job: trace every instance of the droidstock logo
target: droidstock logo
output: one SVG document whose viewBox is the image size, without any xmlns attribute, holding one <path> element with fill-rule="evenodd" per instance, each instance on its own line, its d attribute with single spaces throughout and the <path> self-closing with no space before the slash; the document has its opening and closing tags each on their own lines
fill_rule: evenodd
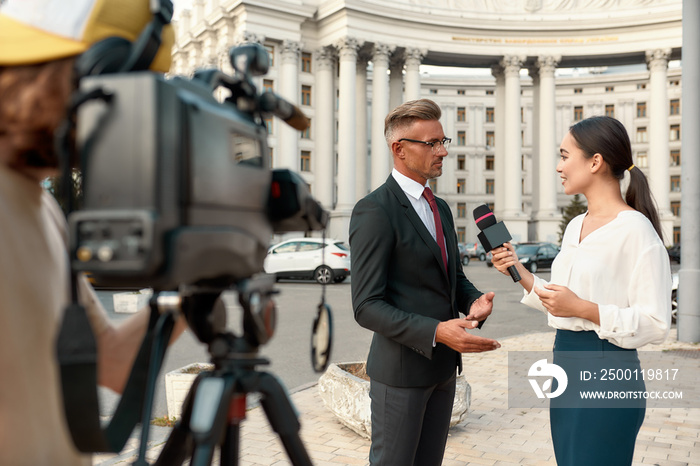
<svg viewBox="0 0 700 466">
<path fill-rule="evenodd" d="M 533 364 L 528 371 L 528 377 L 548 377 L 543 383 L 541 387 L 536 379 L 528 379 L 538 398 L 555 398 L 561 395 L 566 389 L 568 382 L 568 378 L 566 372 L 559 366 L 555 364 L 549 364 L 546 359 L 541 359 Z M 547 393 L 551 388 L 553 379 L 557 379 L 557 389 L 553 392 Z"/>
</svg>

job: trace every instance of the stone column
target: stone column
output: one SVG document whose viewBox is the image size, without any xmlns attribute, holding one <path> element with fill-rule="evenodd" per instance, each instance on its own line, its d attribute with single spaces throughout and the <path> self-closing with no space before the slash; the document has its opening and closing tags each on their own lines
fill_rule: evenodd
<svg viewBox="0 0 700 466">
<path fill-rule="evenodd" d="M 507 221 L 509 230 L 515 242 L 519 242 L 527 240 L 527 219 L 522 210 L 522 147 L 521 132 L 522 128 L 521 117 L 521 99 L 520 70 L 525 57 L 511 55 L 504 57 L 501 63 L 504 69 L 505 79 L 505 112 L 504 119 L 505 153 L 505 190 L 503 220 Z"/>
<path fill-rule="evenodd" d="M 390 62 L 390 82 L 389 80 L 390 95 L 389 106 L 390 110 L 400 105 L 404 101 L 403 94 L 403 76 L 404 58 L 403 53 L 395 54 L 392 55 Z"/>
<path fill-rule="evenodd" d="M 369 155 L 368 122 L 367 85 L 367 68 L 369 56 L 365 54 L 359 54 L 357 62 L 356 87 L 356 138 L 357 142 L 356 153 L 356 183 L 355 194 L 357 201 L 369 193 Z"/>
<path fill-rule="evenodd" d="M 538 185 L 540 177 L 539 171 L 540 163 L 539 137 L 540 111 L 540 74 L 539 69 L 536 64 L 528 68 L 528 73 L 532 80 L 532 118 L 530 127 L 532 136 L 531 154 L 532 164 L 532 168 L 530 172 L 532 215 L 529 222 L 528 231 L 528 240 L 535 241 L 539 240 L 537 234 L 537 223 L 535 219 L 539 204 L 540 191 Z"/>
<path fill-rule="evenodd" d="M 667 92 L 667 76 L 668 60 L 671 53 L 671 49 L 659 49 L 646 52 L 647 66 L 650 72 L 649 132 L 649 183 L 658 207 L 664 235 L 664 240 L 667 244 L 671 243 L 673 236 L 673 216 L 670 210 L 669 139 L 669 104 Z"/>
<path fill-rule="evenodd" d="M 373 66 L 372 91 L 371 150 L 371 165 L 370 190 L 374 190 L 385 182 L 391 170 L 393 163 L 384 135 L 384 120 L 389 111 L 389 91 L 387 73 L 389 65 L 389 58 L 392 48 L 384 44 L 376 44 L 372 58 Z"/>
<path fill-rule="evenodd" d="M 300 43 L 286 40 L 282 44 L 280 58 L 281 63 L 280 67 L 279 92 L 280 96 L 295 105 L 299 105 L 299 97 L 300 93 L 298 75 L 299 77 L 299 63 L 301 47 Z M 281 123 L 277 126 L 278 130 L 277 134 L 276 159 L 275 168 L 287 168 L 296 171 L 300 171 L 299 136 L 299 132 L 295 129 L 286 124 Z"/>
<path fill-rule="evenodd" d="M 681 179 L 682 195 L 681 208 L 682 214 L 681 251 L 682 255 L 681 268 L 679 274 L 678 339 L 687 342 L 700 342 L 700 276 L 700 247 L 697 240 L 700 235 L 700 157 L 692 156 L 685 156 L 682 163 L 683 169 Z M 683 0 L 683 7 L 683 76 L 682 115 L 682 154 L 695 154 L 700 146 L 700 3 L 695 0 Z"/>
<path fill-rule="evenodd" d="M 358 48 L 358 40 L 348 37 L 343 39 L 338 43 L 339 55 L 338 143 L 338 168 L 337 172 L 338 192 L 338 198 L 335 210 L 332 214 L 330 232 L 332 237 L 340 240 L 347 241 L 350 215 L 355 202 L 355 176 L 356 136 L 355 132 L 356 118 L 356 75 Z"/>
<path fill-rule="evenodd" d="M 335 177 L 334 168 L 336 150 L 334 142 L 335 128 L 335 97 L 334 86 L 335 54 L 333 48 L 325 47 L 314 51 L 315 75 L 315 117 L 313 123 L 315 127 L 314 135 L 315 143 L 315 156 L 313 162 L 315 168 L 314 175 L 314 195 L 326 210 L 334 209 L 334 181 Z"/>
<path fill-rule="evenodd" d="M 408 48 L 405 53 L 405 67 L 406 71 L 405 86 L 405 100 L 407 101 L 420 99 L 421 95 L 420 66 L 423 57 L 426 55 L 427 51 L 414 48 Z"/>
<path fill-rule="evenodd" d="M 494 117 L 495 121 L 495 136 L 494 159 L 495 170 L 494 193 L 494 212 L 498 219 L 502 217 L 505 207 L 505 133 L 504 129 L 505 101 L 505 78 L 504 69 L 500 64 L 492 66 L 491 71 L 496 80 L 495 91 L 496 98 L 495 113 Z"/>
<path fill-rule="evenodd" d="M 539 97 L 538 146 L 538 150 L 535 154 L 536 168 L 538 178 L 537 183 L 532 186 L 538 191 L 537 204 L 532 203 L 535 211 L 536 231 L 537 240 L 558 243 L 559 224 L 562 219 L 557 205 L 556 182 L 558 178 L 556 167 L 558 160 L 558 142 L 556 138 L 556 100 L 555 71 L 557 65 L 561 58 L 552 56 L 540 56 L 536 62 L 539 69 Z"/>
</svg>

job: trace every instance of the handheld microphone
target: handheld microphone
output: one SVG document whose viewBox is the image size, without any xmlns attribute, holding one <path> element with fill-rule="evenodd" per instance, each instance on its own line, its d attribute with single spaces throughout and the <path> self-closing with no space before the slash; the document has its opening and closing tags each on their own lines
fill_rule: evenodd
<svg viewBox="0 0 700 466">
<path fill-rule="evenodd" d="M 477 226 L 481 231 L 478 235 L 479 240 L 486 251 L 490 251 L 501 246 L 512 239 L 511 236 L 503 222 L 497 222 L 494 214 L 487 205 L 481 205 L 473 210 L 474 218 Z M 508 271 L 514 282 L 519 282 L 521 278 L 515 266 L 509 266 Z"/>
</svg>

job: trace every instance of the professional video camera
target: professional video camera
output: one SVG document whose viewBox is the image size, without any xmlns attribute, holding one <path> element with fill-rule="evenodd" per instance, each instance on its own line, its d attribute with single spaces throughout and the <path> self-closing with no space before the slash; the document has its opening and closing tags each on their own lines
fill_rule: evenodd
<svg viewBox="0 0 700 466">
<path fill-rule="evenodd" d="M 95 380 L 95 347 L 83 309 L 76 302 L 67 308 L 58 344 L 68 422 L 76 445 L 82 451 L 120 451 L 135 423 L 142 423 L 142 455 L 145 451 L 154 389 L 176 313 L 182 312 L 199 340 L 208 345 L 215 371 L 198 376 L 184 407 L 182 422 L 176 427 L 157 464 L 173 465 L 192 454 L 193 464 L 210 464 L 214 448 L 220 448 L 223 464 L 232 464 L 237 457 L 239 424 L 245 416 L 245 394 L 260 391 L 264 408 L 295 464 L 311 464 L 298 434 L 299 423 L 283 388 L 273 375 L 258 371 L 255 366 L 270 362 L 256 353 L 273 335 L 276 317 L 273 276 L 261 274 L 272 232 L 322 230 L 328 222 L 328 213 L 312 198 L 302 177 L 288 170 L 269 170 L 265 116 L 275 115 L 300 131 L 308 127 L 308 120 L 297 108 L 272 92 L 258 93 L 252 78 L 267 73 L 270 62 L 265 48 L 257 44 L 245 44 L 229 51 L 234 77 L 217 70 L 197 71 L 191 79 L 177 77 L 170 79 L 148 72 L 131 72 L 83 77 L 72 107 L 76 124 L 82 179 L 82 207 L 68 215 L 74 296 L 76 273 L 89 272 L 101 285 L 118 287 L 133 286 L 154 288 L 149 329 L 119 406 L 107 428 L 100 427 L 98 416 L 84 416 L 84 405 L 97 405 L 96 394 L 73 385 L 75 380 Z M 331 312 L 322 295 L 312 333 L 312 364 L 318 372 L 328 365 L 332 331 Z M 228 330 L 221 292 L 236 291 L 242 311 L 242 334 Z M 59 149 L 68 145 L 70 128 L 57 138 Z M 221 103 L 213 95 L 218 88 L 229 94 Z M 64 159 L 64 179 L 69 179 L 68 165 Z"/>
<path fill-rule="evenodd" d="M 275 114 L 299 129 L 305 129 L 309 122 L 295 107 L 272 93 L 257 94 L 252 78 L 267 73 L 269 65 L 268 53 L 259 44 L 247 44 L 230 50 L 230 58 L 236 72 L 234 78 L 216 70 L 199 71 L 190 79 L 179 77 L 168 79 L 153 73 L 126 73 L 89 77 L 81 79 L 81 90 L 86 93 L 99 89 L 108 95 L 107 102 L 89 102 L 79 108 L 77 130 L 78 144 L 82 145 L 83 207 L 69 217 L 73 270 L 91 272 L 97 281 L 108 286 L 137 286 L 168 290 L 186 284 L 204 283 L 224 285 L 241 280 L 263 270 L 263 263 L 273 232 L 319 230 L 326 225 L 328 215 L 310 195 L 303 179 L 289 170 L 268 170 L 267 130 L 263 120 L 265 114 Z M 231 94 L 221 103 L 214 98 L 213 90 L 224 87 Z"/>
</svg>

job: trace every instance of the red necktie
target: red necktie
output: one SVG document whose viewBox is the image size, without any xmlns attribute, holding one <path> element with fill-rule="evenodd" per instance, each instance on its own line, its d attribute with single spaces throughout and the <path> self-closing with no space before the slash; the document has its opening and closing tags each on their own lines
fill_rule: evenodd
<svg viewBox="0 0 700 466">
<path fill-rule="evenodd" d="M 425 187 L 423 193 L 423 197 L 425 197 L 429 204 L 434 217 L 436 232 L 436 239 L 437 243 L 440 248 L 444 265 L 447 273 L 447 256 L 446 249 L 441 221 L 435 197 L 429 187 Z"/>
</svg>

